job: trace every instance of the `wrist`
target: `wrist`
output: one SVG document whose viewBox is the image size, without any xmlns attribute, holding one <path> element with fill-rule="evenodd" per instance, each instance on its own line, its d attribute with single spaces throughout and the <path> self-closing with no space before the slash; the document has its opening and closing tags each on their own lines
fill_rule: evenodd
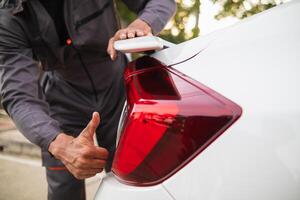
<svg viewBox="0 0 300 200">
<path fill-rule="evenodd" d="M 48 150 L 54 157 L 60 160 L 62 160 L 64 154 L 65 148 L 74 138 L 71 136 L 69 136 L 64 133 L 59 133 L 56 138 L 50 143 Z"/>
<path fill-rule="evenodd" d="M 145 23 L 146 24 L 151 28 L 151 31 L 153 35 L 158 35 L 161 30 L 163 29 L 165 24 L 161 21 L 160 17 L 155 14 L 151 13 L 143 13 L 143 14 L 139 16 L 139 19 Z"/>
</svg>

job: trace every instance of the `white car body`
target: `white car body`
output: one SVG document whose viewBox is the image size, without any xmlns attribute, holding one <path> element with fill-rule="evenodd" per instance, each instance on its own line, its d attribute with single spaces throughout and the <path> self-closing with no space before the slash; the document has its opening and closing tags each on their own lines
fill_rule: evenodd
<svg viewBox="0 0 300 200">
<path fill-rule="evenodd" d="M 121 183 L 110 172 L 103 180 L 95 197 L 96 200 L 131 199 L 154 200 L 152 199 L 181 200 L 193 199 L 218 200 L 300 200 L 300 22 L 300 0 L 295 0 L 249 18 L 233 26 L 211 34 L 191 40 L 171 48 L 160 51 L 152 55 L 152 56 L 214 90 L 241 106 L 243 110 L 242 116 L 230 128 L 189 163 L 176 173 L 163 182 L 155 186 L 139 187 L 132 186 Z"/>
</svg>

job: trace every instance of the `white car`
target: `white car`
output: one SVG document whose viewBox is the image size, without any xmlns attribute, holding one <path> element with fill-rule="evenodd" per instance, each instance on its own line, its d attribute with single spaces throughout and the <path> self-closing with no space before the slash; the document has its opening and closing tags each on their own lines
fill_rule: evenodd
<svg viewBox="0 0 300 200">
<path fill-rule="evenodd" d="M 127 89 L 127 103 L 121 118 L 119 140 L 112 170 L 103 180 L 95 196 L 96 200 L 136 199 L 151 200 L 262 200 L 300 200 L 300 0 L 295 0 L 249 18 L 231 27 L 160 51 L 132 62 L 126 68 L 124 77 Z"/>
</svg>

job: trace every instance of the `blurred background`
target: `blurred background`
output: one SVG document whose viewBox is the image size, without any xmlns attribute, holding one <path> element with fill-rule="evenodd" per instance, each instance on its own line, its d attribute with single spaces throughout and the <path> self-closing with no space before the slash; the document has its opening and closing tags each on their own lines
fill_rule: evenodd
<svg viewBox="0 0 300 200">
<path fill-rule="evenodd" d="M 203 35 L 207 34 L 218 29 L 231 25 L 242 19 L 263 11 L 288 1 L 289 0 L 176 0 L 177 4 L 177 11 L 173 19 L 169 22 L 160 36 L 161 37 L 173 43 L 178 43 Z M 121 0 L 117 0 L 117 4 L 120 16 L 122 20 L 123 26 L 125 26 L 136 18 L 136 15 L 128 10 Z"/>
<path fill-rule="evenodd" d="M 29 142 L 18 132 L 0 104 L 0 196 L 0 200 L 12 199 L 16 200 L 20 199 L 25 200 L 27 199 L 34 200 L 46 199 L 47 190 L 45 173 L 41 165 L 39 148 Z M 203 35 L 208 34 L 216 30 L 233 24 L 244 18 L 248 17 L 265 10 L 288 1 L 289 0 L 176 0 L 177 4 L 177 11 L 175 15 L 165 28 L 165 29 L 159 36 L 173 43 L 179 43 Z M 121 0 L 117 0 L 117 5 L 123 28 L 137 17 L 135 14 L 128 10 Z M 88 200 L 92 198 L 100 182 L 101 177 L 99 176 L 86 181 Z"/>
</svg>

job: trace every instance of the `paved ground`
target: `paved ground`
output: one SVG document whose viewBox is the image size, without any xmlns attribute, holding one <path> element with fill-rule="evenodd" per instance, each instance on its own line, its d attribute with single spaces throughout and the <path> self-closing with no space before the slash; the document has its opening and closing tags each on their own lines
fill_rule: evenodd
<svg viewBox="0 0 300 200">
<path fill-rule="evenodd" d="M 45 175 L 42 167 L 35 166 L 31 166 L 24 164 L 4 159 L 0 154 L 0 175 L 1 179 L 0 186 L 0 199 L 3 200 L 16 199 L 14 200 L 29 199 L 46 199 L 47 192 Z"/>
<path fill-rule="evenodd" d="M 4 131 L 12 129 L 15 129 L 15 126 L 14 125 L 10 120 L 4 111 L 0 109 L 0 131 Z"/>
<path fill-rule="evenodd" d="M 23 158 L 19 158 L 12 156 L 0 154 L 0 175 L 1 179 L 0 186 L 0 200 L 40 200 L 47 199 L 47 186 L 45 174 L 44 169 L 40 164 L 40 160 L 34 159 Z M 101 175 L 87 180 L 86 182 L 87 196 L 87 200 L 92 199 L 101 181 Z"/>
<path fill-rule="evenodd" d="M 16 130 L 13 124 L 0 110 L 0 200 L 40 200 L 47 199 L 47 186 L 44 168 L 41 167 L 40 152 L 38 147 L 28 142 L 29 141 Z M 101 181 L 102 174 L 93 178 L 86 180 L 87 199 L 92 199 Z"/>
</svg>

